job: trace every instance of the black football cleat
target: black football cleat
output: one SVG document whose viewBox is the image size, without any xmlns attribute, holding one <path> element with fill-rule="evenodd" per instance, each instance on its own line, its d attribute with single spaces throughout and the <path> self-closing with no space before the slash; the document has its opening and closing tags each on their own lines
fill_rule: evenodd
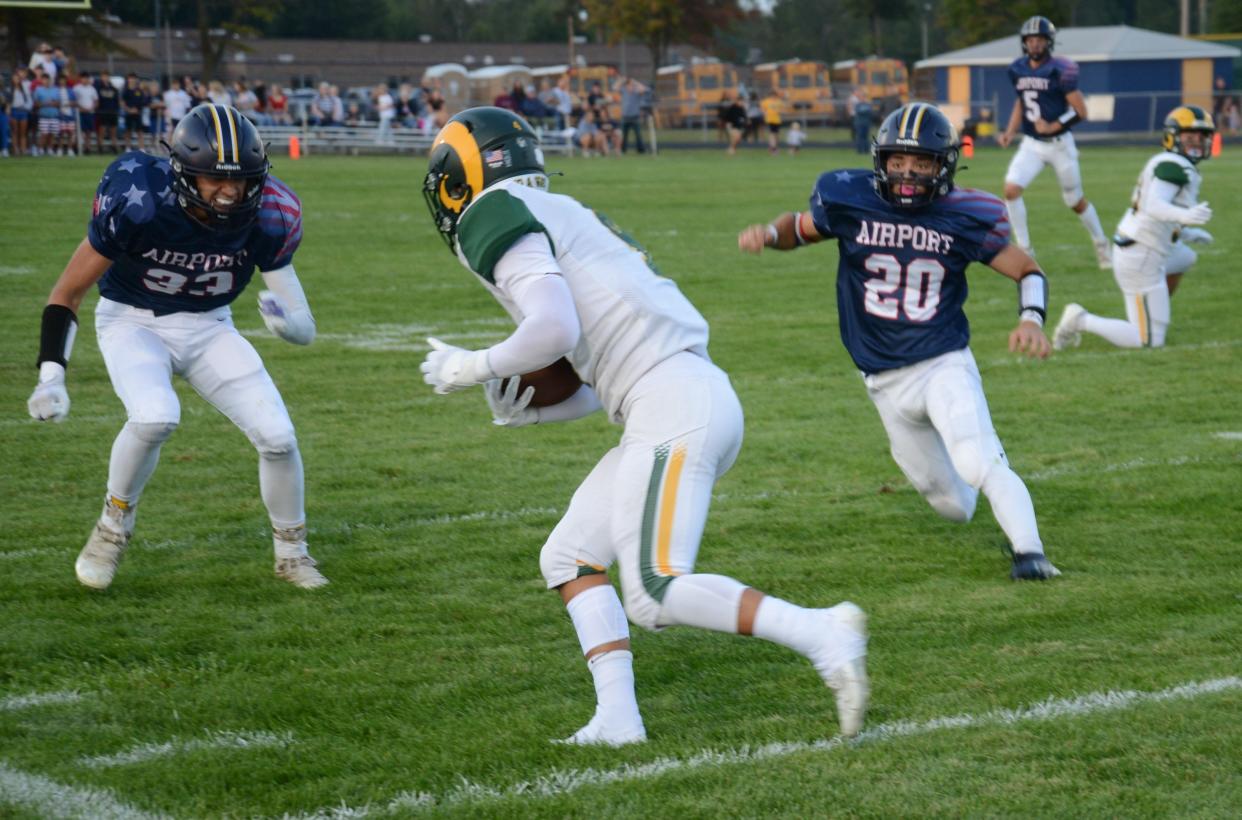
<svg viewBox="0 0 1242 820">
<path fill-rule="evenodd" d="M 1014 553 L 1010 579 L 1017 581 L 1024 580 L 1047 580 L 1062 574 L 1042 553 Z"/>
</svg>

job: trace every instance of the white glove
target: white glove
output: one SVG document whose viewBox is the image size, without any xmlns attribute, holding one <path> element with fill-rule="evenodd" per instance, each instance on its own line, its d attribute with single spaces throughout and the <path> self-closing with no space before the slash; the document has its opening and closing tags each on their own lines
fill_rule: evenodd
<svg viewBox="0 0 1242 820">
<path fill-rule="evenodd" d="M 492 379 L 484 384 L 485 395 L 493 416 L 493 425 L 515 428 L 538 423 L 538 409 L 528 407 L 536 391 L 533 386 L 528 386 L 519 397 L 518 392 L 520 381 L 519 377 L 511 377 L 506 386 L 503 379 Z"/>
<path fill-rule="evenodd" d="M 59 363 L 46 361 L 41 364 L 39 381 L 28 401 L 28 410 L 32 418 L 42 421 L 62 422 L 69 414 L 70 401 L 65 384 L 65 367 Z"/>
<path fill-rule="evenodd" d="M 1180 237 L 1183 242 L 1194 244 L 1200 244 L 1207 245 L 1213 243 L 1213 238 L 1211 234 L 1205 230 L 1198 228 L 1190 227 L 1186 227 L 1180 230 Z"/>
<path fill-rule="evenodd" d="M 263 290 L 258 294 L 259 312 L 268 330 L 279 338 L 292 343 L 305 345 L 313 341 L 315 328 L 314 321 L 307 309 L 300 312 L 291 312 L 281 297 L 272 290 Z"/>
<path fill-rule="evenodd" d="M 1182 220 L 1183 225 L 1199 225 L 1206 224 L 1212 218 L 1212 211 L 1207 202 L 1202 202 L 1188 209 Z"/>
<path fill-rule="evenodd" d="M 282 338 L 287 326 L 285 306 L 282 301 L 273 291 L 263 290 L 258 294 L 259 311 L 269 331 L 275 335 Z"/>
<path fill-rule="evenodd" d="M 447 344 L 433 337 L 428 337 L 427 342 L 432 347 L 420 367 L 425 383 L 434 387 L 436 394 L 445 394 L 467 388 L 496 378 L 496 374 L 488 367 L 486 350 L 472 351 Z"/>
</svg>

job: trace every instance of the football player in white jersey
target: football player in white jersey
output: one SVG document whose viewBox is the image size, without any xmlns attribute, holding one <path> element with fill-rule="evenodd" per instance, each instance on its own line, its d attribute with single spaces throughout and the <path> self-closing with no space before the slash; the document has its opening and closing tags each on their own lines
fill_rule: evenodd
<svg viewBox="0 0 1242 820">
<path fill-rule="evenodd" d="M 1051 165 L 1059 183 L 1063 202 L 1076 213 L 1092 238 L 1099 266 L 1104 269 L 1111 266 L 1110 245 L 1094 208 L 1084 196 L 1077 150 L 1071 128 L 1087 116 L 1085 100 L 1078 86 L 1079 66 L 1072 60 L 1053 56 L 1056 28 L 1046 17 L 1034 16 L 1024 22 L 1019 32 L 1023 55 L 1011 64 L 1007 73 L 1017 95 L 1007 127 L 997 136 L 1000 147 L 1007 147 L 1021 128 L 1024 136 L 1006 174 L 1004 192 L 1015 243 L 1030 254 L 1031 248 L 1023 192 L 1047 164 Z"/>
<path fill-rule="evenodd" d="M 426 382 L 443 394 L 482 384 L 497 425 L 509 427 L 572 420 L 601 409 L 625 429 L 618 445 L 606 453 L 576 491 L 565 514 L 543 545 L 539 563 L 548 588 L 559 590 L 595 684 L 597 704 L 594 716 L 565 742 L 617 746 L 647 739 L 636 699 L 627 619 L 649 630 L 681 625 L 766 638 L 803 654 L 835 694 L 841 733 L 854 736 L 860 729 L 868 697 L 865 615 L 849 601 L 827 609 L 806 609 L 762 593 L 726 576 L 693 572 L 715 481 L 732 465 L 742 443 L 743 413 L 727 375 L 707 357 L 708 324 L 673 282 L 655 273 L 644 251 L 606 219 L 568 196 L 550 193 L 536 134 L 521 117 L 500 108 L 480 107 L 454 115 L 433 141 L 424 191 L 435 225 L 458 258 L 509 312 L 518 325 L 510 337 L 484 350 L 466 350 L 435 341 L 421 368 Z M 532 407 L 533 386 L 519 392 L 517 376 L 546 366 L 565 356 L 584 384 L 570 398 L 552 406 Z M 617 562 L 624 607 L 606 573 Z"/>
<path fill-rule="evenodd" d="M 1208 203 L 1197 201 L 1202 177 L 1196 165 L 1208 157 L 1215 129 L 1211 115 L 1199 106 L 1179 106 L 1164 120 L 1163 149 L 1145 164 L 1132 195 L 1131 204 L 1118 226 L 1113 249 L 1114 276 L 1123 293 L 1127 321 L 1096 316 L 1073 302 L 1066 306 L 1054 333 L 1053 346 L 1058 350 L 1078 345 L 1083 331 L 1095 334 L 1122 348 L 1163 347 L 1171 317 L 1170 299 L 1182 276 L 1197 260 L 1197 254 L 1186 243 L 1211 243 L 1211 234 L 1197 226 L 1206 224 L 1213 215 Z"/>
</svg>

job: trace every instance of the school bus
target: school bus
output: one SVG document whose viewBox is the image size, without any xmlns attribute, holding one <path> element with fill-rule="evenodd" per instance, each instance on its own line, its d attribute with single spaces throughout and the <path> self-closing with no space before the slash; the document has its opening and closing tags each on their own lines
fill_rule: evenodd
<svg viewBox="0 0 1242 820">
<path fill-rule="evenodd" d="M 732 100 L 736 93 L 738 84 L 738 74 L 734 65 L 713 61 L 707 61 L 688 65 L 682 64 L 658 68 L 656 90 L 658 99 L 657 110 L 662 126 L 677 127 L 694 124 L 702 114 L 706 114 L 712 118 L 724 99 Z"/>
<path fill-rule="evenodd" d="M 831 79 L 837 99 L 847 99 L 854 88 L 862 86 L 867 89 L 871 100 L 879 116 L 909 102 L 909 75 L 904 64 L 900 60 L 874 57 L 846 60 L 832 64 Z"/>
<path fill-rule="evenodd" d="M 791 108 L 794 117 L 805 117 L 809 119 L 836 119 L 836 109 L 841 106 L 833 98 L 833 91 L 828 67 L 824 62 L 794 59 L 780 62 L 763 63 L 753 67 L 752 86 L 762 97 L 774 90 L 781 92 Z"/>
</svg>

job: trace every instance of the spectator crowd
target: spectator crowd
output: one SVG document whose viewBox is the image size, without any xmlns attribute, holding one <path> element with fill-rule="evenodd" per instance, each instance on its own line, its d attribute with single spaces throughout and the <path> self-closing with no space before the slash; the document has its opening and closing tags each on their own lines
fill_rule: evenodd
<svg viewBox="0 0 1242 820">
<path fill-rule="evenodd" d="M 188 75 L 162 83 L 132 74 L 122 78 L 81 71 L 63 49 L 42 42 L 26 65 L 16 67 L 6 81 L 0 80 L 0 156 L 67 156 L 137 149 L 160 150 L 160 144 L 193 106 L 206 102 L 232 105 L 259 126 L 374 127 L 376 143 L 391 143 L 395 132 L 404 129 L 433 135 L 453 113 L 435 78 L 420 86 L 408 83 L 342 90 L 330 82 L 291 91 L 259 80 L 200 81 Z M 634 78 L 616 77 L 606 88 L 596 80 L 583 95 L 572 93 L 569 75 L 533 83 L 517 82 L 496 96 L 491 104 L 520 113 L 542 132 L 555 134 L 589 156 L 647 151 L 643 131 L 653 112 L 652 90 Z M 773 90 L 764 98 L 740 88 L 735 96 L 725 99 L 717 111 L 720 134 L 732 154 L 743 140 L 759 141 L 765 131 L 770 152 L 778 152 L 778 137 L 784 127 L 786 145 L 796 154 L 806 135 L 782 118 L 791 112 L 782 92 Z M 1218 130 L 1236 134 L 1242 126 L 1238 97 L 1218 78 L 1213 105 Z M 869 151 L 871 106 L 864 89 L 856 89 L 848 104 L 857 151 Z"/>
</svg>

